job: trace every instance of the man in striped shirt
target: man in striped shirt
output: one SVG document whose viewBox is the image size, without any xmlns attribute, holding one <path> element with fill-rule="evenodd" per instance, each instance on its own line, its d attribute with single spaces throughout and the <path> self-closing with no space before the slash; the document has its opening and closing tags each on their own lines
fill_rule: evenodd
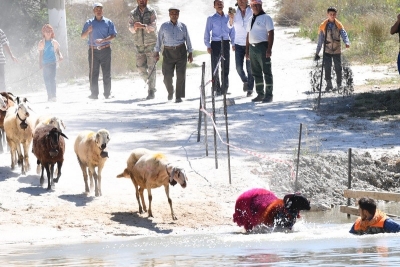
<svg viewBox="0 0 400 267">
<path fill-rule="evenodd" d="M 18 62 L 17 58 L 14 56 L 9 46 L 9 42 L 6 36 L 2 30 L 0 28 L 0 91 L 8 91 L 6 90 L 5 79 L 5 69 L 6 59 L 3 48 L 4 47 L 7 52 L 10 56 L 14 62 Z"/>
<path fill-rule="evenodd" d="M 185 96 L 185 86 L 186 68 L 187 60 L 190 64 L 193 60 L 192 52 L 193 51 L 188 31 L 186 25 L 178 21 L 180 9 L 173 7 L 169 9 L 170 21 L 163 23 L 160 28 L 155 48 L 155 60 L 158 61 L 162 45 L 163 47 L 163 57 L 162 72 L 164 76 L 164 83 L 168 92 L 168 100 L 172 100 L 174 92 L 173 80 L 175 68 L 177 77 L 176 82 L 176 103 L 182 102 L 182 100 Z"/>
</svg>

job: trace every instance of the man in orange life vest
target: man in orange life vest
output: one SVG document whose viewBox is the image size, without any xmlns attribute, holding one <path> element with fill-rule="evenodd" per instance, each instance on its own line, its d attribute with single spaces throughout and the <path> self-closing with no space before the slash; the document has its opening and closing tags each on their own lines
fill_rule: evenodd
<svg viewBox="0 0 400 267">
<path fill-rule="evenodd" d="M 395 233 L 400 232 L 400 224 L 389 218 L 387 216 L 385 213 L 377 209 L 376 208 L 376 204 L 374 200 L 370 198 L 363 197 L 358 201 L 360 216 L 356 221 L 352 227 L 349 233 L 361 235 L 365 234 L 388 233 Z"/>
</svg>

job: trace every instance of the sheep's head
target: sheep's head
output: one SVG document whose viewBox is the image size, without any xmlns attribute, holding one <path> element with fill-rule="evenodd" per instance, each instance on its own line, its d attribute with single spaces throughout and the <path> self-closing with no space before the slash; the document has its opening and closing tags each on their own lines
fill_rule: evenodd
<svg viewBox="0 0 400 267">
<path fill-rule="evenodd" d="M 59 129 L 55 128 L 52 128 L 47 135 L 51 149 L 50 148 L 49 155 L 52 157 L 54 157 L 58 155 L 59 151 L 59 139 L 60 135 L 68 139 L 66 135 L 62 133 Z"/>
<path fill-rule="evenodd" d="M 62 132 L 62 128 L 66 128 L 63 122 L 60 118 L 56 117 L 51 117 L 48 123 L 48 124 L 53 126 L 57 128 L 60 132 Z"/>
<path fill-rule="evenodd" d="M 289 194 L 285 196 L 283 200 L 284 204 L 284 209 L 279 212 L 274 219 L 275 226 L 291 229 L 300 215 L 299 210 L 310 210 L 310 203 L 305 197 L 298 193 L 294 194 Z"/>
<path fill-rule="evenodd" d="M 183 169 L 176 167 L 172 167 L 172 170 L 170 176 L 170 184 L 174 186 L 174 185 L 178 183 L 184 188 L 187 186 L 186 180 L 187 182 L 187 177 Z"/>
<path fill-rule="evenodd" d="M 103 151 L 106 149 L 107 145 L 110 140 L 110 135 L 108 131 L 104 129 L 102 129 L 97 132 L 95 141 L 97 146 L 98 146 L 101 151 L 100 155 L 104 158 L 109 156 L 107 151 Z"/>
<path fill-rule="evenodd" d="M 285 208 L 292 211 L 309 210 L 310 210 L 310 202 L 303 196 L 299 193 L 294 193 L 296 194 L 291 194 L 285 195 L 284 199 L 283 199 L 285 206 Z"/>
<path fill-rule="evenodd" d="M 18 104 L 18 106 L 16 110 L 16 114 L 19 120 L 21 120 L 20 126 L 22 129 L 26 129 L 28 127 L 28 123 L 27 125 L 26 120 L 29 116 L 30 115 L 28 111 L 29 107 L 25 101 Z"/>
</svg>

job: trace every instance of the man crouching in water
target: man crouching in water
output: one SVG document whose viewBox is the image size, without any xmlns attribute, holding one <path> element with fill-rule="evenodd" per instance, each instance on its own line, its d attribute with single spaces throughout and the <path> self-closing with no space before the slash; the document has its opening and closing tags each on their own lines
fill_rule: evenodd
<svg viewBox="0 0 400 267">
<path fill-rule="evenodd" d="M 386 214 L 380 210 L 376 209 L 376 204 L 374 200 L 370 198 L 363 197 L 358 201 L 360 216 L 356 221 L 352 227 L 349 233 L 361 235 L 365 234 L 388 233 L 395 233 L 400 232 L 400 225 L 390 218 L 388 218 Z"/>
</svg>

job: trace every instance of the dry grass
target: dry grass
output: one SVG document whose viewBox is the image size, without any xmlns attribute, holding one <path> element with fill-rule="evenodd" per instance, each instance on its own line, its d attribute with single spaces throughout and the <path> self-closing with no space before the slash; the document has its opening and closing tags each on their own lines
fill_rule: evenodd
<svg viewBox="0 0 400 267">
<path fill-rule="evenodd" d="M 300 27 L 300 35 L 315 40 L 317 39 L 317 30 L 319 25 L 326 17 L 326 10 L 329 5 L 338 7 L 338 19 L 343 23 L 351 42 L 351 49 L 346 51 L 346 55 L 352 62 L 367 63 L 386 63 L 395 61 L 398 50 L 398 37 L 389 35 L 390 28 L 396 20 L 396 16 L 399 11 L 400 0 L 336 0 L 328 3 L 322 0 L 281 0 L 280 5 L 280 10 L 277 17 L 277 22 L 284 25 L 296 25 Z"/>
</svg>

